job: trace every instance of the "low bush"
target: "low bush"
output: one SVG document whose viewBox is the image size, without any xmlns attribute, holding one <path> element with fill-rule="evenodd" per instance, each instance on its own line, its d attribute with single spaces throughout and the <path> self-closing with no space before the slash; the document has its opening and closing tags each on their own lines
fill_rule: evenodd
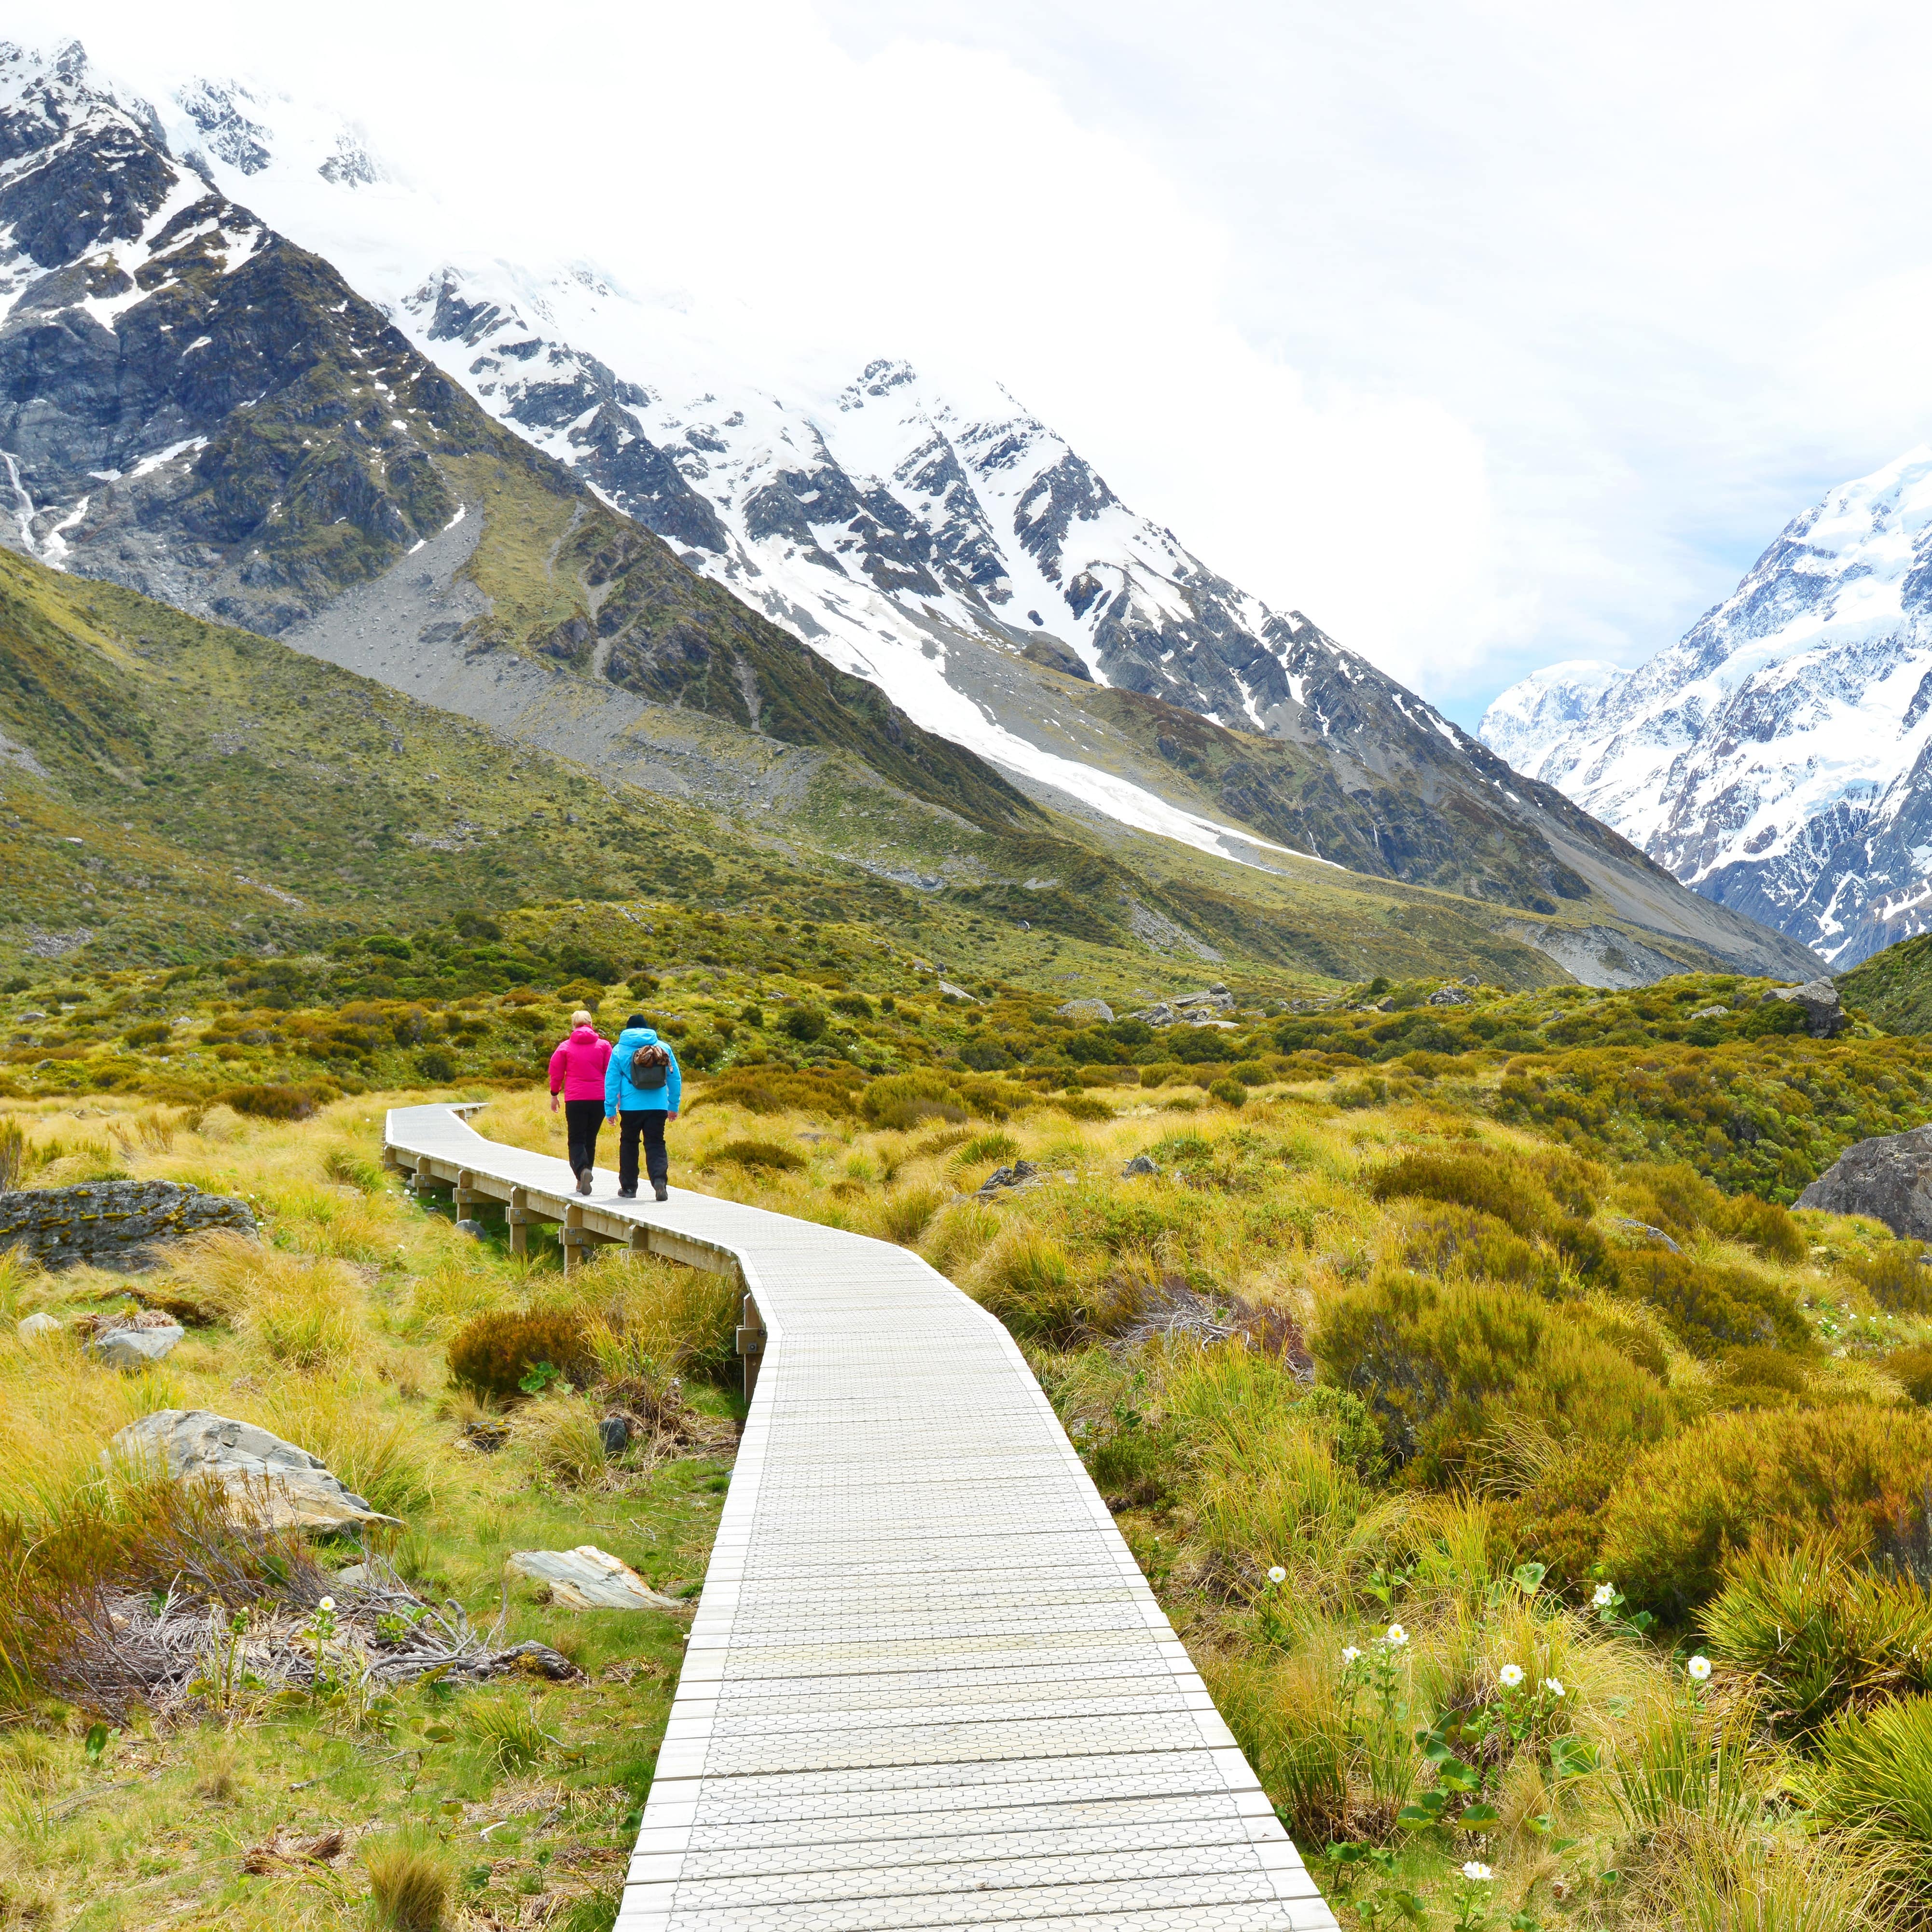
<svg viewBox="0 0 1932 1932">
<path fill-rule="evenodd" d="M 1604 1516 L 1603 1558 L 1633 1602 L 1680 1616 L 1714 1595 L 1728 1556 L 1766 1542 L 1795 1544 L 1816 1533 L 1835 1533 L 1847 1557 L 1856 1559 L 1910 1546 L 1924 1532 L 1932 1485 L 1932 1420 L 1916 1412 L 1850 1404 L 1826 1410 L 1760 1410 L 1714 1415 L 1636 1458 L 1610 1498 Z"/>
<path fill-rule="evenodd" d="M 1251 1060 L 1238 1063 L 1229 1070 L 1229 1078 L 1245 1088 L 1258 1088 L 1268 1084 L 1272 1077 L 1269 1066 L 1262 1061 Z"/>
<path fill-rule="evenodd" d="M 802 1006 L 785 1010 L 778 1022 L 778 1030 L 788 1037 L 801 1043 L 809 1043 L 823 1038 L 828 1024 L 824 1013 L 814 1006 Z"/>
<path fill-rule="evenodd" d="M 1883 1365 L 1915 1402 L 1922 1405 L 1932 1404 L 1932 1347 L 1917 1346 L 1896 1351 L 1885 1358 Z"/>
<path fill-rule="evenodd" d="M 1312 1346 L 1325 1379 L 1358 1395 L 1377 1414 L 1392 1459 L 1415 1464 L 1425 1480 L 1442 1480 L 1462 1463 L 1504 1408 L 1552 1432 L 1556 1439 L 1631 1444 L 1658 1441 L 1674 1426 L 1674 1408 L 1659 1383 L 1602 1336 L 1582 1304 L 1553 1309 L 1538 1298 L 1499 1284 L 1442 1281 L 1386 1270 L 1366 1286 L 1342 1294 L 1326 1310 Z"/>
<path fill-rule="evenodd" d="M 755 1114 L 771 1115 L 794 1111 L 835 1116 L 852 1114 L 856 1090 L 864 1082 L 857 1069 L 794 1070 L 778 1066 L 732 1069 L 709 1084 L 704 1092 L 686 1102 L 686 1112 L 707 1105 L 731 1104 Z"/>
<path fill-rule="evenodd" d="M 1455 1275 L 1522 1286 L 1548 1295 L 1557 1286 L 1558 1272 L 1555 1262 L 1492 1215 L 1471 1208 L 1445 1204 L 1433 1205 L 1404 1232 L 1399 1256 L 1404 1265 L 1421 1274 L 1437 1276 Z"/>
<path fill-rule="evenodd" d="M 865 1090 L 860 1106 L 866 1118 L 877 1126 L 904 1131 L 935 1119 L 960 1123 L 968 1118 L 968 1111 L 953 1084 L 943 1075 L 928 1070 L 876 1078 Z"/>
<path fill-rule="evenodd" d="M 315 1114 L 328 1095 L 311 1086 L 280 1083 L 265 1084 L 232 1086 L 219 1092 L 218 1100 L 240 1114 L 273 1120 L 298 1120 L 306 1119 Z"/>
<path fill-rule="evenodd" d="M 1450 1154 L 1425 1151 L 1408 1154 L 1370 1178 L 1368 1192 L 1378 1202 L 1406 1196 L 1453 1204 L 1478 1210 L 1507 1226 L 1520 1235 L 1532 1237 L 1544 1233 L 1561 1216 L 1551 1192 L 1525 1164 L 1490 1149 L 1480 1153 Z"/>
<path fill-rule="evenodd" d="M 1210 1096 L 1232 1108 L 1238 1109 L 1245 1105 L 1247 1091 L 1241 1082 L 1231 1076 L 1215 1080 L 1208 1089 Z"/>
<path fill-rule="evenodd" d="M 1852 1256 L 1844 1264 L 1847 1271 L 1863 1286 L 1881 1308 L 1898 1313 L 1922 1314 L 1932 1310 L 1932 1264 L 1927 1264 L 1925 1244 L 1916 1240 L 1898 1240 L 1882 1244 L 1870 1255 Z"/>
<path fill-rule="evenodd" d="M 1761 1546 L 1739 1552 L 1724 1567 L 1723 1587 L 1698 1618 L 1712 1657 L 1750 1676 L 1761 1690 L 1764 1710 L 1776 1726 L 1789 1736 L 1811 1732 L 1842 1707 L 1932 1688 L 1932 1598 L 1915 1579 L 1874 1575 L 1847 1563 L 1834 1539 L 1816 1533 L 1792 1544 Z"/>
<path fill-rule="evenodd" d="M 1708 1357 L 1731 1348 L 1769 1346 L 1801 1350 L 1809 1346 L 1811 1332 L 1791 1295 L 1738 1268 L 1704 1264 L 1662 1249 L 1648 1248 L 1621 1252 L 1614 1259 L 1615 1274 L 1621 1291 L 1657 1311 L 1688 1350 Z"/>
<path fill-rule="evenodd" d="M 483 1396 L 509 1400 L 526 1392 L 524 1382 L 544 1364 L 572 1381 L 580 1380 L 592 1364 L 583 1316 L 574 1311 L 542 1311 L 524 1313 L 498 1310 L 479 1315 L 459 1331 L 449 1344 L 448 1358 L 452 1379 Z"/>
<path fill-rule="evenodd" d="M 796 1171 L 808 1165 L 806 1157 L 796 1150 L 778 1143 L 752 1138 L 738 1138 L 725 1142 L 711 1152 L 710 1161 L 754 1171 Z"/>
</svg>

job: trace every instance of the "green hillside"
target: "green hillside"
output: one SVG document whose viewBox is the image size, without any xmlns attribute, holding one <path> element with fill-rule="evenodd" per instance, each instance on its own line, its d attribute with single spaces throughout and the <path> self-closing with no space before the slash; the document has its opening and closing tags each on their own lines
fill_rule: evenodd
<svg viewBox="0 0 1932 1932">
<path fill-rule="evenodd" d="M 1844 1004 L 1864 1012 L 1888 1032 L 1901 1034 L 1932 1034 L 1932 934 L 1903 940 L 1870 957 L 1837 980 Z"/>
</svg>

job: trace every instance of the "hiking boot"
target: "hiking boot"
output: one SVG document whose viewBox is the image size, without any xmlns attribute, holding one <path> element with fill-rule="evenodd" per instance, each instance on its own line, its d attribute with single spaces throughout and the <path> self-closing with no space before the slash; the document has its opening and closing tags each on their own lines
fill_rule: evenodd
<svg viewBox="0 0 1932 1932">
<path fill-rule="evenodd" d="M 626 1188 L 621 1186 L 617 1191 L 617 1198 L 622 1200 L 635 1200 L 638 1192 L 635 1187 Z"/>
<path fill-rule="evenodd" d="M 578 1192 L 581 1196 L 589 1196 L 592 1192 L 592 1170 L 589 1168 L 580 1171 L 578 1178 Z"/>
<path fill-rule="evenodd" d="M 668 1196 L 668 1184 L 662 1181 L 655 1181 L 653 1184 L 655 1199 L 660 1202 L 667 1202 Z"/>
</svg>

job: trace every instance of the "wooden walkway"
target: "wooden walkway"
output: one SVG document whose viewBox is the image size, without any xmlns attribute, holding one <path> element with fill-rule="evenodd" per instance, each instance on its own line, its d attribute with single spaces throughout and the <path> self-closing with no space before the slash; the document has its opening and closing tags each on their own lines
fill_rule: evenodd
<svg viewBox="0 0 1932 1932">
<path fill-rule="evenodd" d="M 739 1274 L 764 1323 L 762 1366 L 627 1882 L 617 1932 L 905 1932 L 922 1928 L 1041 1926 L 1045 1932 L 1305 1932 L 1336 1926 L 1021 1354 L 1001 1326 L 914 1254 L 893 1245 L 674 1189 L 668 1203 L 618 1202 L 610 1175 L 580 1201 L 563 1162 L 482 1140 L 447 1106 L 392 1111 L 386 1132 L 394 1164 L 564 1228 L 572 1247 L 610 1239 Z"/>
</svg>

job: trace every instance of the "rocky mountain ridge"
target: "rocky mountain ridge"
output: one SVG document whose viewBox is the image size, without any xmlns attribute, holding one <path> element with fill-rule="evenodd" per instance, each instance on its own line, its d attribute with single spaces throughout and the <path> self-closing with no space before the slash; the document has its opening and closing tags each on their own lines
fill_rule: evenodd
<svg viewBox="0 0 1932 1932">
<path fill-rule="evenodd" d="M 345 238 L 368 210 L 413 206 L 346 130 L 314 121 L 288 133 L 279 104 L 206 80 L 181 87 L 159 114 L 99 80 L 76 48 L 52 59 L 0 50 L 0 214 L 13 221 L 0 338 L 0 440 L 16 491 L 14 540 L 31 554 L 274 636 L 323 625 L 352 590 L 405 571 L 409 556 L 470 513 L 484 520 L 460 615 L 421 627 L 410 649 L 501 652 L 754 732 L 854 749 L 915 795 L 1016 822 L 1023 794 L 1270 867 L 1297 851 L 1596 928 L 1622 920 L 1756 970 L 1789 969 L 1774 940 L 1706 908 L 1556 793 L 1516 778 L 1492 754 L 1298 614 L 1273 614 L 1131 512 L 1065 442 L 1002 394 L 970 410 L 900 362 L 874 360 L 827 402 L 797 404 L 650 351 L 645 310 L 586 269 L 550 279 L 442 266 L 386 286 L 380 263 Z M 326 250 L 290 241 L 284 207 Z"/>
<path fill-rule="evenodd" d="M 1556 666 L 1505 693 L 1483 722 L 1483 735 L 1627 836 L 1696 891 L 1789 934 L 1841 969 L 1932 926 L 1932 447 L 1922 447 L 1838 489 L 1789 524 L 1728 598 L 1701 618 L 1683 639 L 1634 671 L 1591 685 Z"/>
</svg>

